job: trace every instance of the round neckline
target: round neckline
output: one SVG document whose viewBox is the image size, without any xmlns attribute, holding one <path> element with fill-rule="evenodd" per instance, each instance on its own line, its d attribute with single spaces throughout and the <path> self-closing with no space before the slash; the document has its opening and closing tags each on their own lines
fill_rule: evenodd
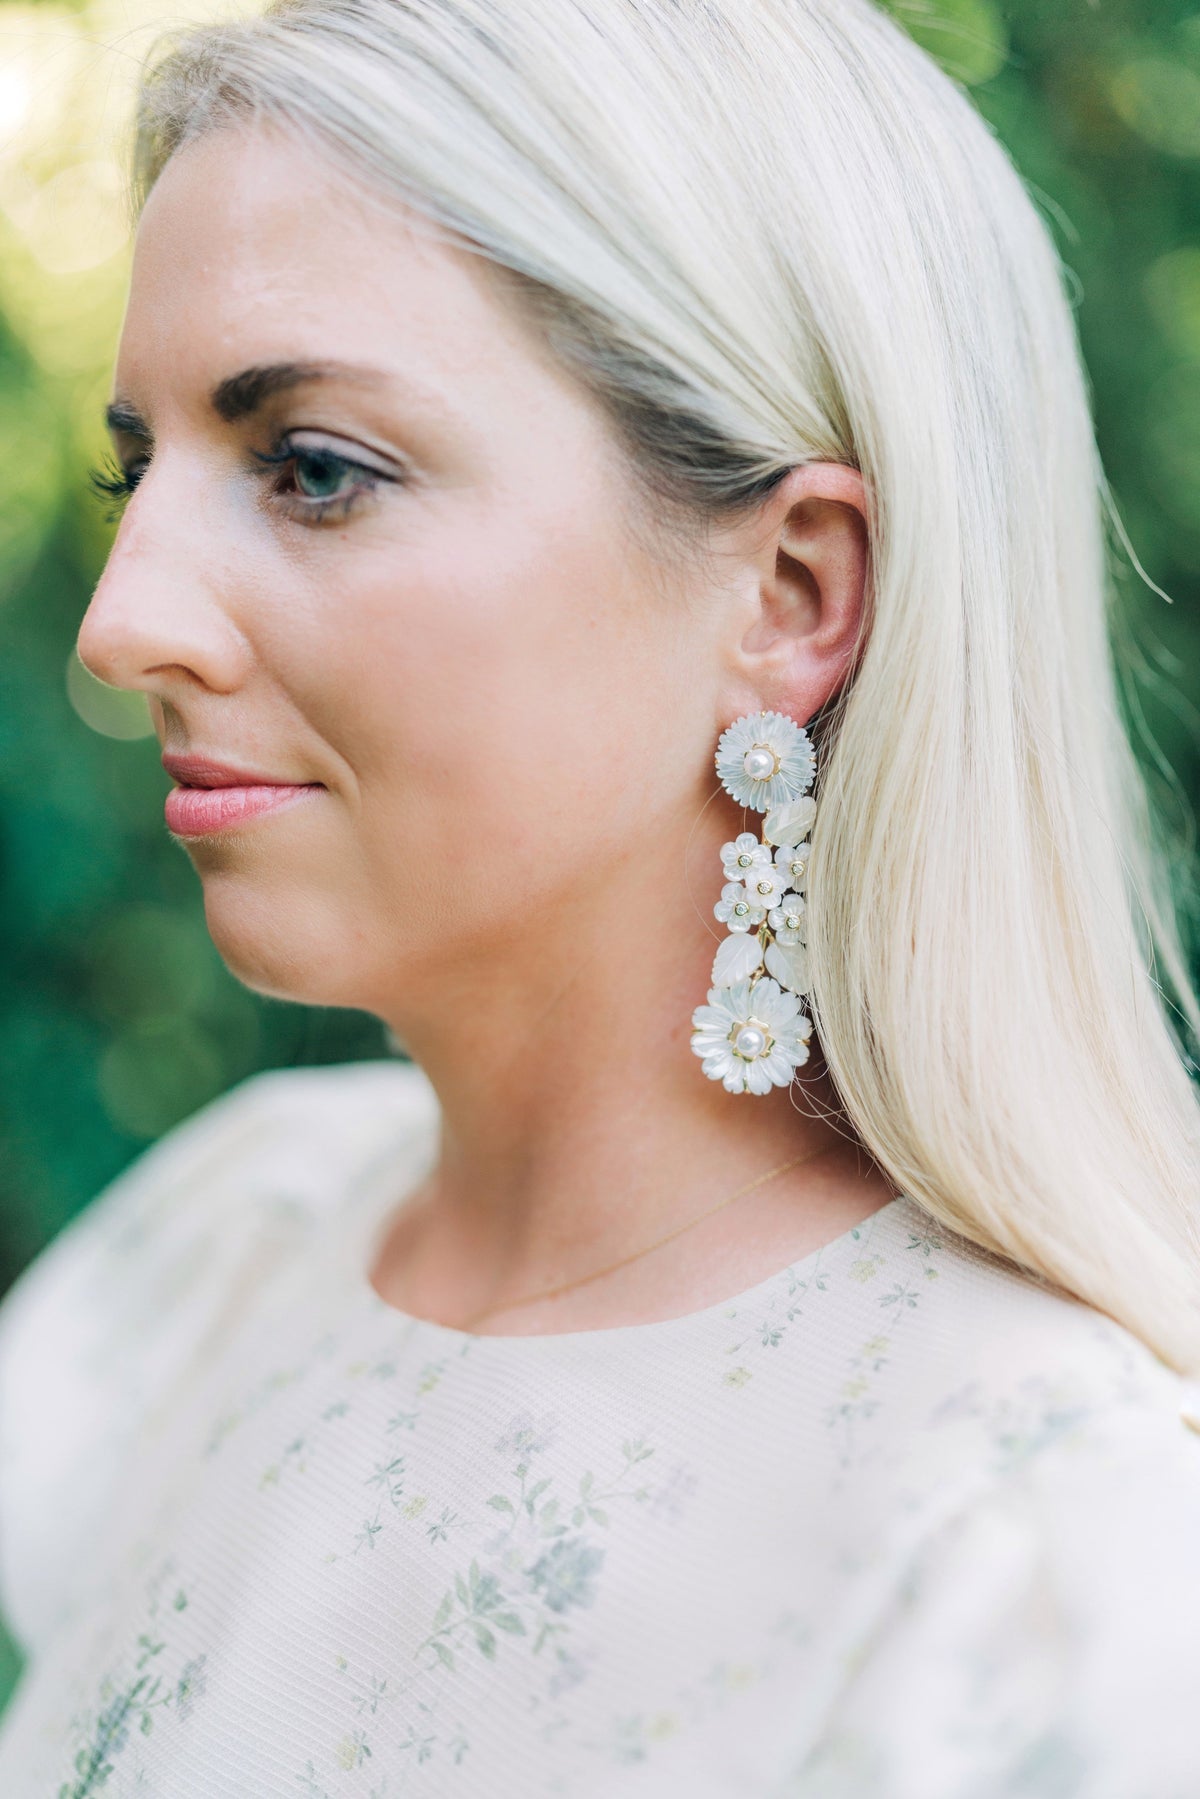
<svg viewBox="0 0 1200 1799">
<path fill-rule="evenodd" d="M 369 1265 L 360 1270 L 360 1283 L 366 1298 L 378 1314 L 392 1319 L 410 1335 L 420 1332 L 437 1335 L 447 1346 L 504 1345 L 503 1354 L 537 1353 L 523 1346 L 546 1346 L 545 1354 L 556 1344 L 566 1350 L 600 1344 L 620 1346 L 638 1342 L 655 1342 L 701 1328 L 721 1317 L 734 1317 L 790 1274 L 802 1278 L 813 1271 L 823 1258 L 837 1253 L 874 1224 L 894 1217 L 908 1202 L 908 1196 L 900 1193 L 822 1246 L 778 1268 L 751 1287 L 708 1306 L 666 1318 L 613 1326 L 602 1326 L 570 1331 L 502 1334 L 470 1331 L 404 1311 L 382 1297 L 369 1279 Z"/>
<path fill-rule="evenodd" d="M 825 1258 L 845 1248 L 865 1230 L 894 1217 L 912 1201 L 902 1192 L 821 1246 L 778 1267 L 746 1289 L 704 1307 L 665 1318 L 620 1325 L 591 1327 L 580 1330 L 514 1333 L 476 1332 L 411 1313 L 387 1300 L 375 1288 L 369 1276 L 379 1247 L 392 1219 L 428 1173 L 437 1152 L 438 1104 L 432 1085 L 416 1063 L 398 1065 L 415 1072 L 408 1079 L 424 1089 L 428 1109 L 414 1130 L 408 1119 L 401 1148 L 411 1151 L 415 1141 L 419 1145 L 399 1195 L 394 1180 L 394 1162 L 388 1170 L 387 1202 L 382 1210 L 372 1205 L 366 1227 L 352 1233 L 351 1283 L 370 1311 L 411 1335 L 421 1333 L 434 1337 L 444 1346 L 504 1345 L 497 1353 L 516 1355 L 535 1353 L 552 1354 L 556 1344 L 566 1351 L 598 1344 L 616 1347 L 638 1341 L 655 1342 L 699 1328 L 723 1316 L 731 1316 L 750 1305 L 790 1274 L 803 1279 Z"/>
</svg>

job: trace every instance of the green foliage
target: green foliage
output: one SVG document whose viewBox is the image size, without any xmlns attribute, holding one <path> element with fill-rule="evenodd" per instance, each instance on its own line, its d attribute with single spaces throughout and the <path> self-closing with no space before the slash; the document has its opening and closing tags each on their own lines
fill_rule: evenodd
<svg viewBox="0 0 1200 1799">
<path fill-rule="evenodd" d="M 141 701 L 110 694 L 73 658 L 74 636 L 107 548 L 109 529 L 85 490 L 85 468 L 101 451 L 99 424 L 128 260 L 86 110 L 53 94 L 74 19 L 87 29 L 91 8 L 79 5 L 0 9 L 0 921 L 7 970 L 0 1011 L 0 1288 L 138 1150 L 215 1093 L 257 1068 L 383 1053 L 381 1027 L 361 1014 L 311 1011 L 251 996 L 225 970 L 207 938 L 195 873 L 161 825 L 164 777 Z M 1119 636 L 1131 683 L 1131 711 L 1147 718 L 1146 757 L 1173 829 L 1185 830 L 1184 794 L 1200 791 L 1200 16 L 1187 0 L 890 0 L 890 10 L 964 85 L 1014 157 L 1072 272 L 1102 451 L 1120 513 L 1146 570 L 1174 599 L 1169 606 L 1131 572 L 1123 584 Z M 52 21 L 55 51 L 29 74 L 30 20 Z M 2 110 L 23 79 L 38 105 L 15 136 Z M 89 66 L 84 96 L 97 95 L 111 73 Z M 148 0 L 137 16 L 157 24 Z"/>
</svg>

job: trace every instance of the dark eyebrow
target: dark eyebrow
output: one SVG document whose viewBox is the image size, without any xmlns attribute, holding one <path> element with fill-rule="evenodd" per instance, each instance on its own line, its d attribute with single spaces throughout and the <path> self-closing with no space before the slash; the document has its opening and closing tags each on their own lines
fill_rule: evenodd
<svg viewBox="0 0 1200 1799">
<path fill-rule="evenodd" d="M 328 362 L 288 362 L 254 365 L 222 380 L 211 392 L 208 403 L 226 423 L 235 423 L 254 414 L 272 397 L 302 384 L 325 381 L 339 381 L 368 386 L 381 386 L 388 380 L 383 371 L 359 364 L 332 361 Z M 131 403 L 118 399 L 105 408 L 105 422 L 109 431 L 149 441 L 152 435 L 146 420 Z"/>
<path fill-rule="evenodd" d="M 283 362 L 250 367 L 220 382 L 210 395 L 210 404 L 224 421 L 233 423 L 252 415 L 271 397 L 305 383 L 327 381 L 345 381 L 359 385 L 381 385 L 387 380 L 382 371 L 358 364 L 339 362 Z"/>
<path fill-rule="evenodd" d="M 129 402 L 117 401 L 108 405 L 105 410 L 104 419 L 108 431 L 114 435 L 118 433 L 135 438 L 149 441 L 152 435 L 148 426 L 138 411 Z"/>
</svg>

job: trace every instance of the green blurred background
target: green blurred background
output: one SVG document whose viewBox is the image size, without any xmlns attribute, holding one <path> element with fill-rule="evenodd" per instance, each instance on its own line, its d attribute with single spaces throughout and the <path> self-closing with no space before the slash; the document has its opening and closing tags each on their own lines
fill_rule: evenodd
<svg viewBox="0 0 1200 1799">
<path fill-rule="evenodd" d="M 166 10 L 154 0 L 11 5 L 0 0 L 0 920 L 4 975 L 0 1006 L 0 1291 L 57 1230 L 142 1148 L 210 1098 L 258 1068 L 387 1054 L 383 1028 L 366 1014 L 306 1009 L 250 995 L 225 970 L 208 939 L 193 867 L 162 825 L 163 773 L 144 701 L 101 687 L 74 657 L 74 637 L 113 530 L 85 477 L 107 448 L 101 427 L 131 250 L 120 197 L 122 144 L 139 57 L 163 25 L 248 9 L 196 0 Z M 1105 466 L 1136 557 L 1169 604 L 1126 564 L 1116 629 L 1133 725 L 1168 825 L 1186 844 L 1200 768 L 1200 0 L 892 0 L 892 11 L 969 91 L 1015 159 L 1069 266 Z M 0 1636 L 0 1705 L 20 1665 L 17 1651 Z"/>
</svg>

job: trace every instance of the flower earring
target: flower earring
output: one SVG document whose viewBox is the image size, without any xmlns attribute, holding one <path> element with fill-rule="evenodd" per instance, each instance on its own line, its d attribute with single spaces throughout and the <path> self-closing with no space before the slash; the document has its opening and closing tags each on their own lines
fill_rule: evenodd
<svg viewBox="0 0 1200 1799">
<path fill-rule="evenodd" d="M 805 921 L 809 834 L 817 807 L 808 792 L 816 773 L 815 751 L 806 730 L 784 714 L 766 710 L 739 718 L 722 733 L 715 752 L 716 771 L 726 791 L 745 807 L 765 814 L 761 840 L 748 830 L 721 847 L 725 883 L 713 914 L 729 930 L 714 959 L 707 1003 L 694 1009 L 691 1048 L 702 1060 L 703 1073 L 732 1092 L 768 1093 L 773 1085 L 788 1086 L 796 1068 L 808 1060 L 812 1021 L 801 1009 L 801 996 L 809 992 Z"/>
</svg>

